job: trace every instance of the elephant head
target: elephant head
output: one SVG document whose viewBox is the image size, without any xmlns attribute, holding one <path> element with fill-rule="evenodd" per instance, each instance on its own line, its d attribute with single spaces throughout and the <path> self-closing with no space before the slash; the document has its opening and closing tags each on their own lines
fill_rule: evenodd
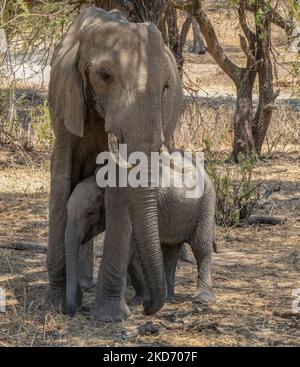
<svg viewBox="0 0 300 367">
<path fill-rule="evenodd" d="M 129 23 L 118 14 L 110 13 L 98 8 L 92 7 L 81 13 L 70 27 L 55 51 L 52 64 L 50 92 L 51 110 L 58 115 L 69 132 L 80 137 L 84 137 L 86 124 L 103 124 L 110 141 L 110 148 L 114 155 L 118 156 L 118 143 L 127 144 L 128 153 L 140 151 L 150 156 L 151 152 L 159 152 L 163 147 L 168 146 L 181 110 L 182 102 L 182 88 L 175 60 L 171 52 L 165 45 L 159 29 L 152 23 Z M 134 234 L 138 244 L 138 248 L 150 292 L 150 300 L 143 305 L 147 314 L 155 313 L 165 302 L 166 292 L 158 229 L 156 189 L 149 187 L 126 190 Z M 57 83 L 56 89 L 53 83 Z"/>
</svg>

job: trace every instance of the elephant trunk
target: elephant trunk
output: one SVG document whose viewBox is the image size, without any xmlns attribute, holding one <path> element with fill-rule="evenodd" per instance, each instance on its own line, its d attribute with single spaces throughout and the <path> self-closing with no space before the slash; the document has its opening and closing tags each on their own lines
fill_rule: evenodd
<svg viewBox="0 0 300 367">
<path fill-rule="evenodd" d="M 128 192 L 130 218 L 132 223 L 133 231 L 137 247 L 137 251 L 141 262 L 148 291 L 148 297 L 144 301 L 144 310 L 147 315 L 153 314 L 160 310 L 166 301 L 166 281 L 159 235 L 157 197 L 157 189 L 150 184 L 151 176 L 151 166 L 148 167 L 149 181 L 148 187 L 127 188 Z M 108 133 L 108 146 L 114 160 L 117 165 L 130 171 L 132 167 L 129 163 L 120 156 L 118 148 L 118 142 L 117 137 L 112 133 Z M 164 157 L 170 159 L 170 155 L 164 145 L 161 142 L 160 154 Z M 181 172 L 182 168 L 175 164 L 173 168 Z M 148 147 L 144 150 L 149 152 L 156 149 Z"/>
<path fill-rule="evenodd" d="M 133 231 L 137 245 L 137 251 L 140 258 L 146 282 L 149 292 L 149 298 L 144 300 L 143 304 L 146 315 L 153 314 L 160 310 L 166 301 L 166 286 L 165 273 L 163 267 L 163 261 L 161 248 L 160 244 L 158 222 L 157 197 L 157 192 L 155 188 L 142 188 L 128 188 L 129 194 L 129 206 L 131 221 L 132 221 Z"/>
<path fill-rule="evenodd" d="M 82 237 L 74 224 L 68 222 L 66 227 L 65 234 L 65 246 L 66 268 L 66 311 L 69 316 L 73 317 L 76 313 L 79 296 L 79 247 L 82 241 Z"/>
</svg>

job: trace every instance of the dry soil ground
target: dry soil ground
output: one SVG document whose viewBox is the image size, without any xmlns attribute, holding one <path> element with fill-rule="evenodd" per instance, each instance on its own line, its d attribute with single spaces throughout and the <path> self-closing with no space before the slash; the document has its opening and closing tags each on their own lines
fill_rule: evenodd
<svg viewBox="0 0 300 367">
<path fill-rule="evenodd" d="M 168 304 L 154 317 L 145 317 L 140 306 L 130 305 L 132 316 L 124 324 L 108 325 L 94 322 L 88 318 L 88 309 L 94 299 L 94 290 L 85 293 L 83 308 L 74 319 L 54 312 L 45 313 L 40 307 L 47 286 L 46 259 L 44 248 L 31 250 L 0 248 L 0 285 L 7 293 L 7 312 L 0 314 L 0 345 L 75 346 L 168 345 L 176 346 L 215 345 L 300 345 L 300 314 L 294 313 L 292 307 L 294 289 L 300 288 L 300 172 L 299 168 L 300 152 L 283 155 L 278 159 L 259 163 L 255 170 L 255 178 L 263 180 L 266 184 L 281 183 L 281 191 L 273 194 L 260 212 L 268 213 L 285 219 L 285 223 L 274 227 L 245 227 L 230 229 L 218 228 L 217 236 L 220 252 L 213 258 L 214 280 L 217 303 L 209 308 L 201 308 L 192 304 L 191 298 L 196 286 L 196 270 L 194 265 L 180 262 L 176 278 L 177 304 Z M 47 216 L 49 177 L 47 160 L 38 162 L 35 155 L 32 164 L 23 164 L 11 150 L 1 148 L 0 173 L 0 245 L 9 248 L 10 244 L 23 243 L 47 244 Z M 97 264 L 100 259 L 99 239 L 96 251 Z M 151 327 L 143 328 L 146 322 L 153 322 Z"/>
</svg>

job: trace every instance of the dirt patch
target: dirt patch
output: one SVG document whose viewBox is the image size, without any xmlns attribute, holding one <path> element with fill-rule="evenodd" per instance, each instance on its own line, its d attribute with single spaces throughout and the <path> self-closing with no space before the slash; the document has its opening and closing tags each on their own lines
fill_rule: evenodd
<svg viewBox="0 0 300 367">
<path fill-rule="evenodd" d="M 196 270 L 194 264 L 180 263 L 177 271 L 176 282 L 177 304 L 168 304 L 154 317 L 144 317 L 141 306 L 131 305 L 132 290 L 127 294 L 132 316 L 122 324 L 109 325 L 92 321 L 89 317 L 89 308 L 93 302 L 95 290 L 85 293 L 83 307 L 74 319 L 54 312 L 45 313 L 40 307 L 47 287 L 46 256 L 44 250 L 16 250 L 0 248 L 0 285 L 7 293 L 7 312 L 0 314 L 0 346 L 115 346 L 152 345 L 157 346 L 254 345 L 300 345 L 300 315 L 292 312 L 293 289 L 300 288 L 300 176 L 299 165 L 300 153 L 281 155 L 277 160 L 260 162 L 255 169 L 255 178 L 264 181 L 265 185 L 280 183 L 281 191 L 274 193 L 258 212 L 275 215 L 285 219 L 285 224 L 276 226 L 246 227 L 229 229 L 217 228 L 217 241 L 221 252 L 213 258 L 214 280 L 217 303 L 209 308 L 202 308 L 191 303 L 192 296 L 196 288 Z M 27 165 L 18 161 L 11 151 L 2 149 L 0 160 L 1 167 L 0 186 L 0 244 L 23 243 L 47 244 L 49 175 L 49 161 Z M 96 263 L 100 262 L 99 238 L 95 249 Z M 95 265 L 95 279 L 99 267 Z M 13 164 L 7 165 L 7 160 Z"/>
</svg>

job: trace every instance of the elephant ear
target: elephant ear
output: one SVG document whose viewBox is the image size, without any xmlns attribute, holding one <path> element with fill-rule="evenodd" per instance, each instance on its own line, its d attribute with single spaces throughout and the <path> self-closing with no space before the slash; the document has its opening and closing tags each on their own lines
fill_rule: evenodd
<svg viewBox="0 0 300 367">
<path fill-rule="evenodd" d="M 79 35 L 79 31 L 86 12 L 82 12 L 71 25 L 55 49 L 51 62 L 51 69 L 49 89 L 49 100 L 51 109 L 51 113 L 55 115 L 58 119 L 63 121 L 67 130 L 78 137 L 82 137 L 84 132 L 84 124 L 86 109 L 84 94 L 81 77 L 78 64 L 79 48 L 80 44 Z M 54 130 L 55 133 L 55 126 L 53 126 Z"/>
<path fill-rule="evenodd" d="M 165 137 L 165 143 L 168 148 L 170 143 L 171 138 L 174 133 L 177 123 L 181 113 L 183 101 L 183 91 L 181 79 L 179 74 L 178 69 L 177 63 L 173 54 L 167 46 L 165 46 L 165 50 L 167 59 L 169 64 L 170 76 L 170 83 L 171 87 L 168 94 L 168 98 L 167 102 L 163 106 L 163 116 L 164 114 L 163 123 L 163 129 Z"/>
</svg>

